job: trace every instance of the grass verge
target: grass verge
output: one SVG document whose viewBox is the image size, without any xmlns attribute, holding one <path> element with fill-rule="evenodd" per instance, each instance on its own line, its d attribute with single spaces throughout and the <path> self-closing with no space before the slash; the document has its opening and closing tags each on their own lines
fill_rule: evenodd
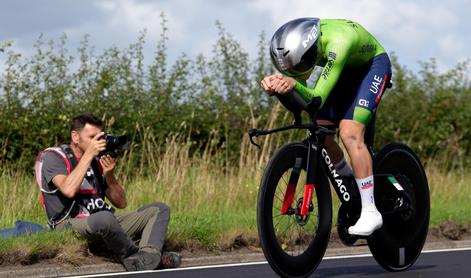
<svg viewBox="0 0 471 278">
<path fill-rule="evenodd" d="M 225 159 L 225 152 L 218 152 L 218 146 L 209 146 L 201 153 L 191 154 L 192 143 L 185 139 L 177 136 L 168 138 L 162 148 L 154 148 L 157 143 L 149 139 L 149 145 L 139 146 L 150 150 L 146 168 L 146 175 L 134 174 L 127 168 L 137 158 L 132 155 L 132 149 L 123 159 L 119 165 L 118 174 L 126 188 L 128 201 L 128 210 L 133 210 L 155 201 L 163 201 L 171 207 L 171 220 L 167 237 L 167 248 L 175 250 L 230 250 L 240 245 L 257 245 L 256 212 L 256 201 L 259 183 L 264 168 L 271 154 L 283 143 L 292 139 L 275 135 L 260 139 L 261 150 L 251 147 L 247 137 L 242 138 L 239 163 L 231 163 Z M 426 171 L 429 179 L 431 202 L 431 225 L 439 227 L 445 223 L 466 224 L 471 223 L 471 174 L 464 170 L 450 172 L 444 171 L 432 163 L 427 163 Z M 19 264 L 30 264 L 42 259 L 54 257 L 66 262 L 75 263 L 79 261 L 76 256 L 84 256 L 88 254 L 83 240 L 75 239 L 71 233 L 45 233 L 0 240 L 0 265 Z M 46 219 L 39 198 L 39 191 L 31 174 L 7 169 L 0 169 L 0 228 L 9 228 L 14 226 L 16 219 L 44 224 Z M 339 207 L 336 201 L 333 208 Z M 271 122 L 268 127 L 273 127 Z"/>
</svg>

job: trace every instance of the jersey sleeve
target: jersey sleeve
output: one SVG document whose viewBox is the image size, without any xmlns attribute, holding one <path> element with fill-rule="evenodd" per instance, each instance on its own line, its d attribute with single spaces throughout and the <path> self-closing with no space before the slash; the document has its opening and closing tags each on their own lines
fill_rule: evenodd
<svg viewBox="0 0 471 278">
<path fill-rule="evenodd" d="M 327 61 L 318 79 L 314 88 L 308 88 L 305 81 L 297 80 L 295 88 L 306 101 L 308 101 L 314 97 L 320 96 L 322 100 L 321 108 L 322 107 L 336 84 L 345 65 L 349 55 L 351 44 L 347 38 L 342 40 L 338 40 L 327 46 L 323 54 L 327 56 Z"/>
<path fill-rule="evenodd" d="M 60 175 L 68 175 L 68 172 L 66 163 L 62 157 L 58 154 L 52 151 L 48 151 L 44 153 L 42 170 L 42 174 L 47 184 L 51 184 L 50 183 L 55 176 Z"/>
</svg>

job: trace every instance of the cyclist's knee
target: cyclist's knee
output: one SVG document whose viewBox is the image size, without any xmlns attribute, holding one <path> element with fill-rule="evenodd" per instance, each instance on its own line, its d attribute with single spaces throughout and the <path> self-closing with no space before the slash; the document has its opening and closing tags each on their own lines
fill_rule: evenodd
<svg viewBox="0 0 471 278">
<path fill-rule="evenodd" d="M 355 128 L 353 128 L 349 126 L 344 126 L 340 129 L 339 134 L 340 136 L 342 141 L 346 147 L 347 149 L 352 148 L 361 148 L 365 147 L 364 142 L 364 135 L 363 130 Z"/>
</svg>

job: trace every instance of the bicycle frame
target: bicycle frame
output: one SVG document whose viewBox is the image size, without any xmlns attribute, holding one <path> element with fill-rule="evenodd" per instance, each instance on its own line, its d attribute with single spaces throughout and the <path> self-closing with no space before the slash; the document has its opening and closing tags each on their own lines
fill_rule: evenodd
<svg viewBox="0 0 471 278">
<path fill-rule="evenodd" d="M 322 160 L 323 167 L 336 192 L 338 197 L 342 203 L 351 204 L 353 200 L 358 199 L 358 189 L 352 186 L 348 179 L 339 175 L 334 167 L 327 150 L 324 147 L 325 136 L 335 134 L 335 131 L 317 125 L 314 120 L 311 124 L 305 125 L 296 124 L 270 130 L 252 129 L 249 132 L 250 139 L 253 144 L 259 146 L 253 141 L 252 137 L 270 134 L 291 129 L 305 129 L 309 130 L 309 137 L 304 141 L 308 144 L 307 163 L 307 171 L 306 182 L 304 186 L 304 191 L 303 200 L 300 212 L 297 212 L 302 216 L 308 216 L 313 193 L 315 189 L 319 166 L 317 163 Z M 296 213 L 290 210 L 294 200 L 294 196 L 301 168 L 301 161 L 297 162 L 290 175 L 281 210 L 281 215 Z"/>
<path fill-rule="evenodd" d="M 292 125 L 269 130 L 257 129 L 250 129 L 249 134 L 251 143 L 260 148 L 260 146 L 253 141 L 253 137 L 261 136 L 292 129 L 305 129 L 309 130 L 309 134 L 306 140 L 308 146 L 307 173 L 306 182 L 304 188 L 303 202 L 299 214 L 302 216 L 308 216 L 312 196 L 315 189 L 315 183 L 318 173 L 319 165 L 316 164 L 321 160 L 325 172 L 342 204 L 348 207 L 356 206 L 361 208 L 360 194 L 353 177 L 344 177 L 338 174 L 335 168 L 328 152 L 324 147 L 325 137 L 329 135 L 333 135 L 337 132 L 322 126 L 318 126 L 316 118 L 318 108 L 321 102 L 319 97 L 313 98 L 309 103 L 305 102 L 297 92 L 293 91 L 291 95 L 293 101 L 297 103 L 301 109 L 305 111 L 309 114 L 311 123 L 307 124 L 301 124 L 300 110 L 296 112 L 292 111 L 296 122 Z M 299 161 L 296 165 L 291 173 L 281 209 L 281 214 L 292 214 L 296 212 L 290 209 L 294 200 L 294 196 L 301 166 Z M 375 155 L 373 149 L 375 133 L 375 116 L 365 130 L 365 143 L 372 157 Z M 375 179 L 386 179 L 395 178 L 393 175 L 375 175 Z M 395 186 L 393 181 L 388 181 Z M 397 191 L 402 191 L 397 187 Z"/>
</svg>

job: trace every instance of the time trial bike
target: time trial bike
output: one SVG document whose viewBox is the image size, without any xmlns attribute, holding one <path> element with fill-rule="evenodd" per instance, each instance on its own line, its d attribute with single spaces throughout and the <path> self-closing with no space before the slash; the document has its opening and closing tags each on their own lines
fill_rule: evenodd
<svg viewBox="0 0 471 278">
<path fill-rule="evenodd" d="M 316 113 L 320 104 L 320 98 L 315 98 L 308 103 L 304 101 L 298 93 L 294 91 L 290 94 L 298 106 L 309 115 L 310 123 L 302 124 L 300 114 L 294 112 L 295 120 L 293 125 L 267 130 L 253 128 L 249 131 L 250 141 L 255 144 L 252 138 L 292 129 L 304 129 L 309 132 L 305 141 L 288 143 L 277 150 L 270 160 L 264 172 L 259 191 L 257 205 L 257 224 L 261 247 L 269 264 L 276 273 L 283 277 L 305 277 L 314 272 L 324 256 L 330 238 L 332 218 L 332 194 L 328 183 L 329 179 L 340 201 L 337 222 L 338 235 L 344 244 L 351 246 L 361 237 L 348 234 L 348 227 L 354 225 L 360 216 L 361 208 L 361 201 L 358 188 L 353 177 L 339 175 L 333 165 L 333 161 L 324 146 L 325 136 L 335 134 L 335 130 L 320 126 L 316 123 Z M 389 271 L 403 271 L 412 266 L 420 254 L 426 239 L 429 223 L 430 207 L 428 183 L 421 161 L 411 148 L 401 143 L 388 143 L 377 152 L 373 150 L 374 136 L 374 119 L 366 130 L 365 141 L 372 156 L 374 165 L 375 203 L 383 218 L 383 226 L 365 239 L 373 256 L 382 267 Z"/>
</svg>

